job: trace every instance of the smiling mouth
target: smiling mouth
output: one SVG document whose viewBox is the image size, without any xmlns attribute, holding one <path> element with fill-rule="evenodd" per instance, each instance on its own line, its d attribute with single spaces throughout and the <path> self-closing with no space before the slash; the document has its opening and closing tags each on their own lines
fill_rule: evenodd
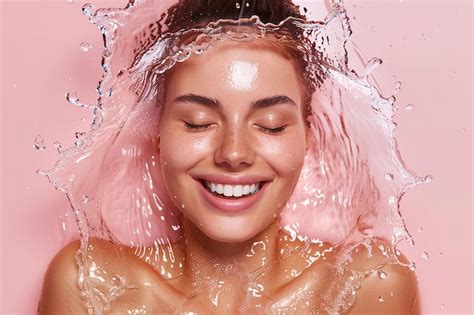
<svg viewBox="0 0 474 315">
<path fill-rule="evenodd" d="M 231 185 L 227 184 L 215 183 L 200 179 L 199 182 L 206 190 L 212 194 L 221 198 L 234 199 L 248 197 L 253 195 L 259 191 L 263 186 L 267 182 L 259 182 L 251 184 L 241 185 Z"/>
</svg>

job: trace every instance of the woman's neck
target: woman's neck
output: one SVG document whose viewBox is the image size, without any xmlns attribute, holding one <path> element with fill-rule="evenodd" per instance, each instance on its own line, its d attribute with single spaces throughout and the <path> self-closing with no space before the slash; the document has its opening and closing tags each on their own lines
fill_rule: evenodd
<svg viewBox="0 0 474 315">
<path fill-rule="evenodd" d="M 236 243 L 228 243 L 216 241 L 209 238 L 205 235 L 191 222 L 185 218 L 184 221 L 184 244 L 186 268 L 194 274 L 198 274 L 203 277 L 210 276 L 224 276 L 229 273 L 229 270 L 234 270 L 251 274 L 263 268 L 274 261 L 278 258 L 279 219 L 275 219 L 267 228 L 251 239 L 247 241 Z"/>
</svg>

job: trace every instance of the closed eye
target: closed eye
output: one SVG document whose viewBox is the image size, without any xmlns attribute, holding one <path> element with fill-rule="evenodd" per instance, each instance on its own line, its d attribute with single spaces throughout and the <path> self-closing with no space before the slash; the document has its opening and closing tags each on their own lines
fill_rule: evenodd
<svg viewBox="0 0 474 315">
<path fill-rule="evenodd" d="M 283 125 L 285 126 L 282 126 L 274 128 L 269 128 L 261 126 L 259 126 L 260 129 L 267 133 L 271 134 L 275 134 L 282 133 L 287 127 L 287 125 Z"/>
<path fill-rule="evenodd" d="M 213 124 L 194 124 L 184 121 L 185 127 L 190 130 L 195 131 L 196 131 L 204 130 L 208 128 Z"/>
</svg>

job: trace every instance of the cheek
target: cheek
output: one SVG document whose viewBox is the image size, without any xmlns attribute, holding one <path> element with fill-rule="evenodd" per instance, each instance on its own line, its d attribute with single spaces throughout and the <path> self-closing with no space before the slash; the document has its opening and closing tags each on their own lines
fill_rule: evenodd
<svg viewBox="0 0 474 315">
<path fill-rule="evenodd" d="M 306 149 L 306 143 L 303 135 L 298 135 L 288 136 L 283 138 L 267 139 L 258 146 L 259 150 L 259 155 L 265 159 L 279 175 L 290 181 L 299 176 L 299 172 L 303 166 Z"/>
<path fill-rule="evenodd" d="M 211 140 L 210 137 L 193 135 L 190 134 L 169 126 L 169 128 L 160 133 L 160 156 L 162 163 L 163 171 L 169 170 L 178 173 L 181 171 L 185 171 L 193 167 L 197 163 L 209 155 L 212 150 Z"/>
</svg>

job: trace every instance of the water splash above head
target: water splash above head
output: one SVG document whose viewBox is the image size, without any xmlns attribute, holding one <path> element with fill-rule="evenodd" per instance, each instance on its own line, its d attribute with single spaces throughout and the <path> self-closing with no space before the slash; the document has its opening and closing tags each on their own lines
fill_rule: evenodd
<svg viewBox="0 0 474 315">
<path fill-rule="evenodd" d="M 271 40 L 281 43 L 288 41 L 288 33 L 299 33 L 299 51 L 305 55 L 307 78 L 313 85 L 309 118 L 312 141 L 296 189 L 281 214 L 281 224 L 293 240 L 346 244 L 359 243 L 375 236 L 390 238 L 394 247 L 402 240 L 411 240 L 400 213 L 399 202 L 405 192 L 424 181 L 406 167 L 400 156 L 394 134 L 394 98 L 382 96 L 379 91 L 368 79 L 381 60 L 376 58 L 369 61 L 364 72 L 360 76 L 349 69 L 346 44 L 352 32 L 342 1 L 332 1 L 333 10 L 324 21 L 312 22 L 290 17 L 277 25 L 262 23 L 258 16 L 236 20 L 220 20 L 190 29 L 166 33 L 165 12 L 170 3 L 155 1 L 132 1 L 123 9 L 102 9 L 94 12 L 93 5 L 84 5 L 83 12 L 100 30 L 104 39 L 102 66 L 104 74 L 97 87 L 98 97 L 96 104 L 83 104 L 75 94 L 69 92 L 66 97 L 70 103 L 93 112 L 95 118 L 88 133 L 77 134 L 74 146 L 60 151 L 59 160 L 53 169 L 43 172 L 56 187 L 66 193 L 73 209 L 81 236 L 81 251 L 77 257 L 84 269 L 88 269 L 87 248 L 89 237 L 96 236 L 135 248 L 141 254 L 148 245 L 162 248 L 178 240 L 182 232 L 180 218 L 182 214 L 167 194 L 161 173 L 157 151 L 158 126 L 164 77 L 176 64 L 185 62 L 194 55 L 201 55 L 221 41 L 249 42 Z M 250 64 L 237 64 L 229 71 L 237 89 L 246 90 L 252 86 L 251 78 L 255 70 Z M 94 291 L 94 286 L 87 276 L 83 276 L 82 288 L 88 297 L 91 309 L 102 309 Z M 249 7 L 242 1 L 235 9 L 243 10 Z M 259 295 L 257 287 L 251 293 Z"/>
</svg>

